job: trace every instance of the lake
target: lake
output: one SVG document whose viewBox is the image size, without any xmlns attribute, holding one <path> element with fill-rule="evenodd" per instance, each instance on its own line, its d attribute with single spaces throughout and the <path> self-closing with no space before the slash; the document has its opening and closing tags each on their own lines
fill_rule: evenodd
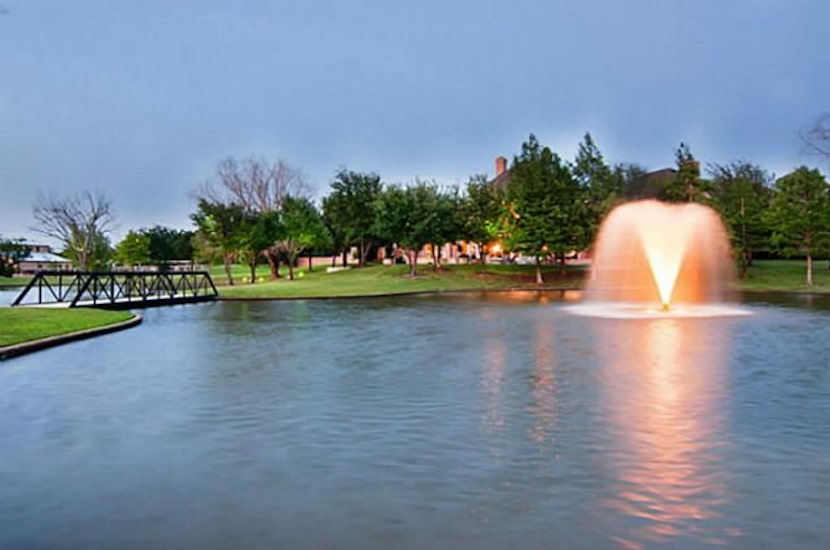
<svg viewBox="0 0 830 550">
<path fill-rule="evenodd" d="M 822 548 L 830 546 L 830 303 L 827 298 L 755 295 L 741 305 L 753 315 L 721 318 L 613 320 L 574 316 L 567 310 L 579 293 L 510 292 L 352 300 L 218 303 L 148 309 L 137 328 L 0 362 L 0 546 L 83 548 L 203 547 L 402 548 L 698 547 L 704 545 Z"/>
</svg>

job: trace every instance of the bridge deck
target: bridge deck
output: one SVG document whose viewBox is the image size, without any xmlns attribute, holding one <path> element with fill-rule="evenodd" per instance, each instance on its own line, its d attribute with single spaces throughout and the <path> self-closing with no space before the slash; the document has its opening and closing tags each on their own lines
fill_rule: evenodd
<svg viewBox="0 0 830 550">
<path fill-rule="evenodd" d="M 69 272 L 52 272 L 44 271 L 38 273 L 16 299 L 11 306 L 62 308 L 73 308 L 80 307 L 110 309 L 127 309 L 212 301 L 218 297 L 218 293 L 208 273 L 203 271 L 197 272 Z"/>
</svg>

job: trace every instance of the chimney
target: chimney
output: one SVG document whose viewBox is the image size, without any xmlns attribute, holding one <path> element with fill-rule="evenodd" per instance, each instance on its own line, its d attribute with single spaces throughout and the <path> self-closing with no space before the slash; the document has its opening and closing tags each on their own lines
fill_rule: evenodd
<svg viewBox="0 0 830 550">
<path fill-rule="evenodd" d="M 507 159 L 502 156 L 498 156 L 495 160 L 495 176 L 498 177 L 502 175 L 506 171 L 507 167 Z"/>
</svg>

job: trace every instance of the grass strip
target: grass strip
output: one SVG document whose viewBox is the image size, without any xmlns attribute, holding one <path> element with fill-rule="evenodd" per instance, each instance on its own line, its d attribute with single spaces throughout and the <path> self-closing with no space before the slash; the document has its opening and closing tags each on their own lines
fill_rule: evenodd
<svg viewBox="0 0 830 550">
<path fill-rule="evenodd" d="M 75 332 L 112 325 L 125 321 L 133 317 L 132 313 L 125 311 L 111 311 L 81 308 L 77 309 L 15 308 L 0 308 L 0 347 L 12 345 Z"/>
</svg>

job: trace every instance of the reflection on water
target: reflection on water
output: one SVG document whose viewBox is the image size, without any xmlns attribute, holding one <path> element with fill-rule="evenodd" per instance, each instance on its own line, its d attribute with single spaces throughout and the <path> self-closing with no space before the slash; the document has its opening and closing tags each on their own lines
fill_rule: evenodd
<svg viewBox="0 0 830 550">
<path fill-rule="evenodd" d="M 530 379 L 531 387 L 531 404 L 528 410 L 534 419 L 528 436 L 543 449 L 547 449 L 553 446 L 553 440 L 556 421 L 556 403 L 558 388 L 556 377 L 556 351 L 553 346 L 556 341 L 555 322 L 549 317 L 537 323 L 535 328 L 533 372 Z"/>
<path fill-rule="evenodd" d="M 728 524 L 720 509 L 726 501 L 725 473 L 720 466 L 721 432 L 723 428 L 726 380 L 723 353 L 728 343 L 725 337 L 714 341 L 703 322 L 672 319 L 655 319 L 633 323 L 606 323 L 596 326 L 599 349 L 616 351 L 604 354 L 602 363 L 604 395 L 617 436 L 613 467 L 619 472 L 619 491 L 606 504 L 611 508 L 637 521 L 625 543 L 639 540 L 666 543 L 677 537 L 691 537 L 707 544 L 724 543 L 726 535 L 736 536 L 737 530 L 712 531 L 711 523 Z M 704 520 L 707 524 L 706 532 L 698 531 Z"/>
<path fill-rule="evenodd" d="M 505 374 L 506 348 L 503 332 L 494 332 L 486 337 L 483 344 L 484 351 L 483 375 L 482 380 L 487 400 L 486 410 L 483 419 L 485 430 L 491 433 L 501 430 L 505 427 L 505 422 L 503 410 L 503 390 Z"/>
</svg>

